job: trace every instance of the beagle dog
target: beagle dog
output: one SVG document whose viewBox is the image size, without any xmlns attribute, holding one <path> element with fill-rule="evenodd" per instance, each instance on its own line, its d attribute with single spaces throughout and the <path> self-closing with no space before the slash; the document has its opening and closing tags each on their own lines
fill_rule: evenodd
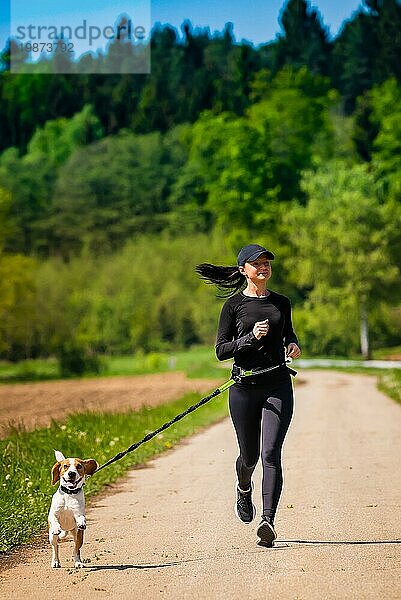
<svg viewBox="0 0 401 600">
<path fill-rule="evenodd" d="M 84 567 L 80 553 L 83 542 L 84 530 L 86 529 L 85 502 L 83 487 L 86 476 L 94 474 L 99 465 L 94 459 L 84 460 L 77 458 L 65 458 L 61 452 L 55 450 L 55 456 L 57 461 L 52 468 L 52 484 L 60 483 L 58 490 L 54 493 L 48 517 L 49 527 L 49 540 L 52 547 L 52 556 L 51 567 L 60 568 L 59 551 L 58 546 L 59 540 L 65 538 L 68 532 L 72 533 L 75 543 L 73 558 L 75 567 Z"/>
</svg>

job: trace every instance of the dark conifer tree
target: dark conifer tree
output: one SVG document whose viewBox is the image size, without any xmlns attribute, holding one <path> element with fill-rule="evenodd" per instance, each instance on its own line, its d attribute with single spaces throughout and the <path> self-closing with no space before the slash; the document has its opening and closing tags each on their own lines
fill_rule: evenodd
<svg viewBox="0 0 401 600">
<path fill-rule="evenodd" d="M 375 83 L 381 83 L 392 76 L 395 76 L 400 83 L 401 81 L 401 2 L 398 0 L 373 0 L 377 6 L 375 12 L 378 16 L 372 17 L 375 19 L 377 28 L 377 36 L 379 43 L 377 49 L 374 73 Z M 372 0 L 367 1 L 372 2 Z"/>
<path fill-rule="evenodd" d="M 376 84 L 381 83 L 393 75 L 401 82 L 401 64 L 399 58 L 401 54 L 401 4 L 399 0 L 365 0 L 363 9 L 345 24 L 340 34 L 334 43 L 331 77 L 334 84 L 344 97 L 345 113 L 350 114 L 355 108 L 356 98 Z"/>
<path fill-rule="evenodd" d="M 329 70 L 331 46 L 328 37 L 328 30 L 323 24 L 320 14 L 316 9 L 312 9 L 305 0 L 288 0 L 282 12 L 280 20 L 283 31 L 274 48 L 274 59 L 273 68 L 276 73 L 285 65 L 291 65 L 295 67 L 307 66 L 312 73 L 327 75 Z"/>
</svg>

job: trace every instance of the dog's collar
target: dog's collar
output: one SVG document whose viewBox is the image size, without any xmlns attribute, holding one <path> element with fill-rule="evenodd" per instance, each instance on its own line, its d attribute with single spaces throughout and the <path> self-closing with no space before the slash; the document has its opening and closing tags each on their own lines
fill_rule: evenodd
<svg viewBox="0 0 401 600">
<path fill-rule="evenodd" d="M 82 487 L 75 489 L 71 489 L 67 488 L 62 485 L 60 485 L 60 490 L 70 495 L 74 495 L 77 494 L 82 491 Z"/>
</svg>

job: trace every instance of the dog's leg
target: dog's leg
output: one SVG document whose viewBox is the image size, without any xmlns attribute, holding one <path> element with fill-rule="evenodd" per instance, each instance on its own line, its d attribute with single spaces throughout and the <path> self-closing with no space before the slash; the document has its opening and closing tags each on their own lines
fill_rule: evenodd
<svg viewBox="0 0 401 600">
<path fill-rule="evenodd" d="M 80 515 L 75 518 L 78 530 L 85 530 L 86 528 L 86 516 L 84 515 Z"/>
<path fill-rule="evenodd" d="M 61 566 L 59 558 L 58 536 L 58 534 L 53 534 L 50 530 L 49 533 L 49 540 L 52 547 L 52 554 L 51 567 L 54 568 L 60 568 Z"/>
<path fill-rule="evenodd" d="M 58 549 L 59 538 L 58 537 L 62 530 L 57 518 L 52 517 L 51 521 L 49 518 L 49 541 L 52 547 L 52 557 L 51 566 L 54 568 L 58 568 L 61 566 L 59 558 L 59 547 Z"/>
<path fill-rule="evenodd" d="M 82 529 L 75 529 L 72 531 L 73 535 L 75 544 L 73 557 L 74 563 L 75 568 L 82 568 L 85 566 L 81 558 L 80 550 L 83 544 L 84 530 Z"/>
</svg>

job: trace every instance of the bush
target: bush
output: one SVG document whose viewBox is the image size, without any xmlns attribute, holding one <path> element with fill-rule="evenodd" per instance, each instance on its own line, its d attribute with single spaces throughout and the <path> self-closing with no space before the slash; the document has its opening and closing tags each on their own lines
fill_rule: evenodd
<svg viewBox="0 0 401 600">
<path fill-rule="evenodd" d="M 167 367 L 167 358 L 164 354 L 154 352 L 150 352 L 146 357 L 145 363 L 147 368 L 151 370 L 159 370 Z"/>
<path fill-rule="evenodd" d="M 99 356 L 95 354 L 86 348 L 75 344 L 66 344 L 59 349 L 58 356 L 60 374 L 62 377 L 81 376 L 85 374 L 100 374 L 102 371 L 104 366 L 102 361 Z"/>
</svg>

